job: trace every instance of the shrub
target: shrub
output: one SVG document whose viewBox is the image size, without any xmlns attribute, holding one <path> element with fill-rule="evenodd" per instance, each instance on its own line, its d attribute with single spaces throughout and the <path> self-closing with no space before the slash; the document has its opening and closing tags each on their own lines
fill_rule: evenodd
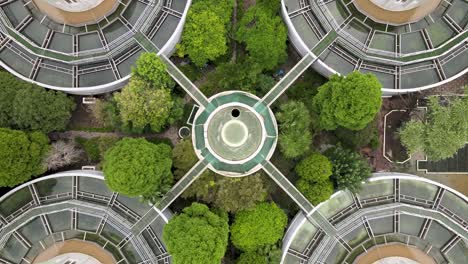
<svg viewBox="0 0 468 264">
<path fill-rule="evenodd" d="M 219 264 L 225 253 L 228 242 L 228 237 L 229 229 L 227 217 L 220 216 L 214 213 L 204 204 L 194 203 L 189 207 L 184 208 L 182 213 L 173 217 L 164 227 L 163 234 L 163 239 L 172 258 L 174 264 L 196 263 L 213 264 Z"/>
<path fill-rule="evenodd" d="M 45 157 L 49 150 L 48 139 L 43 133 L 39 132 L 26 133 L 21 131 L 13 130 L 4 128 L 0 128 L 0 169 L 0 187 L 11 187 L 29 180 L 31 177 L 40 175 L 46 171 L 46 167 L 44 163 Z"/>
<path fill-rule="evenodd" d="M 244 251 L 252 251 L 269 245 L 273 245 L 279 241 L 282 237 L 287 223 L 287 216 L 275 203 L 260 203 L 253 208 L 241 211 L 236 214 L 234 222 L 231 228 L 231 241 L 236 247 Z"/>
<path fill-rule="evenodd" d="M 171 154 L 171 148 L 164 144 L 155 145 L 142 138 L 125 138 L 117 142 L 117 143 L 105 153 L 103 169 L 106 183 L 112 190 L 126 195 L 132 197 L 142 195 L 148 195 L 152 192 L 156 192 L 162 190 L 166 190 L 173 180 L 171 170 L 172 165 Z"/>
<path fill-rule="evenodd" d="M 81 149 L 77 149 L 75 143 L 71 141 L 67 142 L 61 140 L 51 143 L 51 148 L 46 160 L 47 168 L 50 170 L 56 170 L 63 167 L 71 165 L 79 161 L 83 152 Z"/>
</svg>

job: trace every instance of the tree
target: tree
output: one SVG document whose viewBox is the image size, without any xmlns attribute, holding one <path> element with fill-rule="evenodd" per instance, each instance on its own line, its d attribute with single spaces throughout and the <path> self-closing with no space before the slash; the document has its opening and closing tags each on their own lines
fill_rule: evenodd
<svg viewBox="0 0 468 264">
<path fill-rule="evenodd" d="M 351 150 L 343 148 L 340 145 L 328 150 L 326 154 L 332 163 L 333 167 L 333 172 L 331 178 L 335 183 L 339 189 L 348 189 L 352 192 L 357 193 L 361 187 L 361 183 L 369 178 L 371 174 L 371 170 L 367 162 L 357 153 Z"/>
<path fill-rule="evenodd" d="M 279 123 L 279 132 L 280 130 L 279 140 L 280 150 L 286 158 L 295 158 L 300 156 L 309 151 L 312 140 L 312 134 L 310 130 L 310 122 L 311 124 L 310 113 L 304 103 L 295 101 L 290 101 L 280 106 L 280 111 L 275 115 Z"/>
<path fill-rule="evenodd" d="M 414 120 L 410 120 L 410 121 L 404 124 L 399 131 L 399 134 L 402 145 L 407 149 L 408 153 L 412 154 L 424 150 L 424 144 L 425 126 L 423 122 Z"/>
<path fill-rule="evenodd" d="M 213 264 L 219 264 L 225 253 L 228 242 L 228 237 L 229 229 L 227 216 L 222 217 L 210 211 L 206 205 L 197 203 L 193 203 L 190 207 L 186 207 L 180 215 L 175 216 L 164 226 L 163 235 L 163 239 L 172 258 L 174 264 L 196 263 Z"/>
<path fill-rule="evenodd" d="M 236 264 L 268 264 L 268 262 L 266 256 L 258 254 L 259 253 L 253 252 L 243 252 L 237 260 Z"/>
<path fill-rule="evenodd" d="M 118 107 L 122 121 L 131 131 L 138 132 L 142 132 L 147 125 L 154 132 L 160 132 L 167 123 L 174 104 L 171 95 L 170 90 L 165 88 L 155 89 L 148 83 L 141 79 L 132 77 L 128 85 L 124 87 L 120 93 L 116 93 L 114 97 Z"/>
<path fill-rule="evenodd" d="M 187 172 L 197 163 L 198 159 L 196 155 L 194 150 L 192 141 L 189 139 L 183 139 L 176 144 L 173 150 L 172 155 L 173 165 L 176 169 L 174 175 L 178 180 Z"/>
<path fill-rule="evenodd" d="M 66 93 L 50 90 L 46 90 L 37 86 L 27 86 L 17 92 L 14 99 L 13 104 L 12 118 L 16 127 L 23 130 L 39 130 L 45 133 L 58 130 L 64 130 L 71 117 L 71 113 L 75 108 L 75 104 L 72 99 L 67 97 Z"/>
<path fill-rule="evenodd" d="M 61 140 L 51 143 L 51 148 L 47 156 L 46 160 L 47 168 L 50 170 L 56 170 L 63 167 L 71 165 L 79 161 L 83 153 L 83 150 L 77 148 L 73 141 L 67 142 Z"/>
<path fill-rule="evenodd" d="M 172 165 L 171 154 L 171 148 L 165 144 L 153 144 L 142 138 L 124 138 L 118 142 L 105 153 L 104 159 L 103 170 L 105 177 L 105 181 L 109 188 L 115 191 L 131 197 L 142 195 L 147 195 L 152 192 L 167 188 L 173 181 L 171 170 Z"/>
<path fill-rule="evenodd" d="M 231 17 L 232 11 L 232 1 L 226 0 L 219 1 L 209 0 L 202 0 L 194 3 L 190 8 L 185 25 L 181 43 L 177 45 L 178 55 L 182 56 L 187 54 L 196 65 L 200 67 L 207 63 L 208 61 L 213 60 L 226 53 L 228 49 L 227 44 L 227 25 Z"/>
<path fill-rule="evenodd" d="M 314 153 L 306 158 L 299 162 L 295 168 L 297 174 L 304 180 L 316 182 L 321 181 L 328 180 L 332 172 L 332 165 L 327 157 L 318 153 Z"/>
<path fill-rule="evenodd" d="M 286 49 L 287 31 L 282 19 L 277 14 L 273 13 L 271 9 L 265 5 L 258 5 L 249 8 L 239 22 L 239 27 L 236 33 L 237 40 L 246 44 L 246 49 L 249 54 L 249 59 L 260 65 L 262 70 L 273 70 L 277 65 L 285 60 L 287 56 Z"/>
<path fill-rule="evenodd" d="M 231 228 L 231 241 L 236 247 L 244 251 L 252 251 L 268 245 L 273 245 L 282 238 L 287 222 L 287 216 L 275 203 L 259 203 L 254 208 L 241 211 L 236 214 L 234 222 Z"/>
<path fill-rule="evenodd" d="M 333 193 L 334 189 L 332 181 L 330 179 L 314 182 L 303 179 L 299 179 L 296 183 L 298 189 L 304 196 L 307 199 L 314 205 L 316 205 L 330 198 Z"/>
<path fill-rule="evenodd" d="M 360 130 L 352 130 L 342 127 L 338 127 L 334 132 L 334 133 L 340 141 L 341 144 L 345 147 L 353 149 L 359 149 L 366 146 L 370 146 L 374 150 L 379 147 L 379 137 L 378 124 L 378 120 L 376 117 L 372 122 L 367 125 L 364 129 Z"/>
<path fill-rule="evenodd" d="M 329 130 L 333 130 L 340 126 L 352 130 L 360 130 L 373 120 L 376 114 L 379 110 L 382 102 L 381 95 L 381 90 L 382 86 L 376 77 L 371 74 L 363 74 L 358 71 L 354 71 L 345 77 L 336 75 L 332 76 L 329 81 L 320 87 L 317 94 L 313 99 L 312 106 L 313 110 L 319 115 L 320 126 L 324 129 Z"/>
<path fill-rule="evenodd" d="M 39 132 L 26 133 L 22 131 L 0 128 L 0 187 L 13 187 L 30 179 L 31 177 L 40 175 L 46 171 L 46 166 L 44 166 L 44 160 L 46 155 L 49 150 L 48 139 L 43 133 Z"/>
<path fill-rule="evenodd" d="M 255 174 L 247 177 L 235 178 L 226 177 L 218 175 L 210 171 L 206 171 L 181 195 L 185 198 L 194 197 L 207 203 L 213 204 L 216 207 L 224 210 L 228 212 L 234 213 L 248 208 L 252 208 L 256 203 L 264 201 L 267 195 L 265 184 L 263 177 L 260 173 Z"/>
<path fill-rule="evenodd" d="M 468 110 L 468 99 L 455 99 L 451 101 L 440 101 L 436 96 L 429 99 L 427 119 L 426 123 L 419 121 L 410 121 L 404 125 L 400 132 L 400 136 L 402 143 L 411 154 L 422 149 L 430 160 L 439 160 L 452 157 L 458 150 L 464 146 L 468 140 L 468 120 L 467 116 Z"/>
<path fill-rule="evenodd" d="M 13 103 L 17 92 L 22 89 L 31 85 L 18 79 L 13 75 L 5 71 L 1 71 L 0 74 L 0 127 L 10 127 L 14 126 L 13 117 L 12 118 L 13 112 Z"/>
<path fill-rule="evenodd" d="M 162 61 L 156 53 L 149 53 L 145 52 L 140 55 L 136 62 L 136 67 L 132 68 L 132 73 L 140 79 L 150 84 L 151 86 L 159 88 L 166 88 L 170 89 L 174 87 L 175 83 L 171 77 L 167 72 L 167 68 L 166 64 Z"/>
<path fill-rule="evenodd" d="M 300 178 L 296 183 L 297 187 L 310 202 L 315 205 L 328 199 L 333 192 L 333 184 L 330 180 L 330 176 L 332 175 L 332 165 L 328 158 L 318 153 L 314 153 L 297 164 L 295 169 Z"/>
</svg>

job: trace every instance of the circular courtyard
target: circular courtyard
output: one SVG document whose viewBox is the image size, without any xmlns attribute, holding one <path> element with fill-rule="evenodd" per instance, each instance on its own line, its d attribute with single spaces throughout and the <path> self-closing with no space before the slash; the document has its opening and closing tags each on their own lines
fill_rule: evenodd
<svg viewBox="0 0 468 264">
<path fill-rule="evenodd" d="M 236 91 L 218 94 L 209 99 L 209 103 L 204 108 L 200 108 L 196 114 L 194 119 L 192 131 L 192 137 L 197 155 L 201 159 L 206 159 L 210 164 L 210 168 L 217 173 L 228 176 L 242 176 L 254 173 L 262 168 L 262 163 L 270 158 L 275 148 L 277 140 L 277 125 L 274 115 L 268 106 L 264 105 L 258 97 L 248 93 Z"/>
</svg>

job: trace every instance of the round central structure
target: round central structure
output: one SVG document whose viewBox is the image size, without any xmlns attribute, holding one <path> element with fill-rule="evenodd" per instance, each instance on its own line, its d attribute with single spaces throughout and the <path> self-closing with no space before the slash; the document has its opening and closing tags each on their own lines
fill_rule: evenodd
<svg viewBox="0 0 468 264">
<path fill-rule="evenodd" d="M 246 125 L 242 122 L 237 120 L 229 120 L 223 127 L 221 132 L 221 136 L 224 143 L 231 147 L 237 147 L 241 146 L 247 141 L 248 137 L 248 129 Z"/>
<path fill-rule="evenodd" d="M 270 158 L 276 145 L 277 133 L 277 128 L 274 116 L 270 109 L 265 105 L 255 96 L 244 92 L 235 91 L 222 93 L 210 98 L 209 103 L 206 107 L 200 109 L 195 116 L 192 135 L 196 152 L 200 159 L 206 159 L 209 163 L 210 169 L 220 174 L 228 176 L 242 176 L 250 174 L 256 171 L 262 167 L 261 163 Z"/>
<path fill-rule="evenodd" d="M 265 132 L 261 122 L 261 116 L 252 108 L 247 105 L 233 102 L 219 107 L 211 114 L 208 120 L 206 135 L 208 140 L 208 148 L 212 150 L 219 158 L 230 162 L 237 161 L 241 161 L 246 159 L 253 155 L 259 148 L 263 140 L 263 136 Z"/>
<path fill-rule="evenodd" d="M 47 2 L 51 5 L 64 11 L 71 12 L 82 12 L 90 10 L 94 8 L 103 2 L 105 0 L 49 0 L 45 1 Z"/>
</svg>

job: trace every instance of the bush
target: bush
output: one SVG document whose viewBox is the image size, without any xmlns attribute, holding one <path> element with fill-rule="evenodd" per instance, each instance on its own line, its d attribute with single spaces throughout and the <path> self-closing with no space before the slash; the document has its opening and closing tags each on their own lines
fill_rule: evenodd
<svg viewBox="0 0 468 264">
<path fill-rule="evenodd" d="M 241 254 L 236 263 L 237 264 L 268 264 L 267 258 L 266 257 L 255 252 L 246 252 Z"/>
<path fill-rule="evenodd" d="M 352 192 L 357 193 L 361 187 L 361 183 L 369 178 L 371 174 L 371 170 L 367 162 L 357 153 L 351 150 L 342 148 L 341 146 L 337 146 L 327 151 L 327 155 L 333 165 L 333 172 L 331 178 L 335 183 L 339 189 L 348 189 Z"/>
<path fill-rule="evenodd" d="M 191 139 L 184 139 L 179 141 L 174 148 L 172 153 L 173 165 L 176 169 L 174 173 L 175 177 L 179 180 L 186 173 L 198 162 L 198 158 L 195 153 Z"/>
<path fill-rule="evenodd" d="M 377 119 L 374 119 L 374 121 L 368 124 L 364 129 L 360 130 L 352 130 L 341 127 L 338 127 L 334 132 L 337 137 L 340 141 L 343 146 L 348 148 L 355 149 L 359 149 L 366 146 L 370 146 L 374 150 L 379 147 L 379 133 L 377 125 Z"/>
<path fill-rule="evenodd" d="M 312 109 L 320 116 L 320 127 L 327 130 L 333 130 L 340 126 L 352 130 L 361 130 L 374 119 L 381 106 L 382 101 L 381 94 L 381 90 L 382 86 L 376 77 L 371 74 L 363 74 L 358 71 L 354 71 L 345 77 L 336 75 L 332 76 L 328 82 L 320 87 L 318 93 L 313 99 Z"/>
<path fill-rule="evenodd" d="M 231 241 L 236 247 L 244 251 L 252 251 L 270 245 L 276 244 L 283 236 L 284 230 L 287 224 L 287 216 L 275 203 L 260 203 L 253 208 L 242 211 L 236 214 L 234 222 L 231 228 Z"/>
<path fill-rule="evenodd" d="M 51 143 L 51 149 L 47 157 L 46 162 L 48 170 L 56 170 L 63 167 L 71 165 L 79 161 L 83 152 L 81 149 L 77 149 L 75 143 L 71 141 L 72 142 L 66 142 L 62 140 Z"/>
<path fill-rule="evenodd" d="M 280 106 L 280 111 L 275 115 L 279 123 L 279 145 L 281 151 L 286 158 L 295 158 L 304 154 L 309 150 L 312 143 L 312 134 L 310 130 L 311 122 L 310 114 L 304 103 L 295 101 L 290 101 Z"/>
<path fill-rule="evenodd" d="M 328 199 L 333 192 L 333 184 L 330 180 L 330 176 L 332 175 L 332 165 L 328 158 L 320 154 L 315 153 L 299 162 L 295 169 L 300 178 L 296 183 L 297 187 L 310 202 L 315 205 Z"/>
<path fill-rule="evenodd" d="M 184 208 L 182 213 L 173 217 L 164 227 L 163 234 L 163 239 L 171 256 L 174 264 L 198 263 L 211 264 L 219 264 L 225 253 L 228 242 L 228 237 L 229 229 L 227 217 L 220 216 L 214 213 L 204 204 L 194 203 L 189 207 Z"/>
<path fill-rule="evenodd" d="M 40 175 L 46 171 L 46 167 L 44 163 L 45 158 L 49 150 L 48 139 L 43 133 L 39 132 L 26 133 L 21 131 L 13 130 L 4 128 L 0 128 L 0 169 L 0 187 L 11 187 L 29 180 L 31 177 Z"/>
<path fill-rule="evenodd" d="M 468 138 L 468 120 L 467 116 L 468 110 L 468 98 L 454 100 L 446 102 L 447 106 L 443 106 L 437 97 L 431 97 L 429 101 L 427 119 L 426 123 L 419 121 L 411 121 L 405 124 L 400 131 L 400 136 L 402 143 L 411 154 L 422 149 L 430 160 L 439 160 L 449 158 L 456 154 L 459 149 L 466 145 Z"/>
<path fill-rule="evenodd" d="M 132 68 L 133 75 L 143 80 L 148 83 L 152 86 L 156 88 L 166 88 L 170 89 L 174 87 L 175 84 L 171 76 L 166 72 L 167 66 L 159 57 L 156 53 L 149 53 L 145 52 L 140 55 L 136 62 L 136 67 Z"/>
<path fill-rule="evenodd" d="M 133 138 L 125 138 L 117 142 L 117 143 L 105 153 L 103 169 L 106 183 L 112 190 L 131 197 L 142 195 L 148 195 L 151 193 L 167 190 L 171 186 L 173 180 L 171 170 L 172 165 L 171 154 L 171 148 L 164 144 L 155 145 L 142 138 L 135 139 Z"/>
</svg>

